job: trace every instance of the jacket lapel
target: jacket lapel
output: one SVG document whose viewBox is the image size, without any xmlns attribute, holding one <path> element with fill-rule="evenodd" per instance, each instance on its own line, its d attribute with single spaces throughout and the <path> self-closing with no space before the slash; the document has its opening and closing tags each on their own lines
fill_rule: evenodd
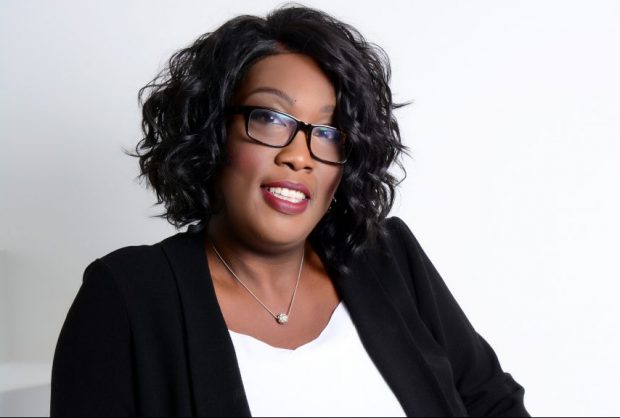
<svg viewBox="0 0 620 418">
<path fill-rule="evenodd" d="M 203 239 L 203 228 L 189 232 L 178 234 L 163 241 L 162 245 L 174 273 L 179 293 L 186 326 L 185 333 L 187 341 L 189 371 L 193 396 L 194 414 L 198 416 L 251 416 L 238 365 L 233 344 L 224 319 L 218 304 L 207 263 Z"/>
<path fill-rule="evenodd" d="M 395 260 L 385 257 L 377 252 L 371 252 L 357 259 L 352 265 L 352 273 L 348 276 L 339 276 L 334 273 L 331 274 L 349 312 L 367 352 L 401 404 L 407 416 L 450 416 L 459 415 L 462 411 L 453 410 L 436 377 L 422 354 L 403 317 L 396 308 L 381 282 L 381 277 L 395 277 L 399 273 L 394 267 Z M 377 265 L 382 269 L 381 274 L 377 270 Z"/>
</svg>

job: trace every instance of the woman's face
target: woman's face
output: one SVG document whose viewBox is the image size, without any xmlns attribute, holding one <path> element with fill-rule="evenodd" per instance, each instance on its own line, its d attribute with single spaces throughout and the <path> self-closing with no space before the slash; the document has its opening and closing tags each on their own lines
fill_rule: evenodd
<svg viewBox="0 0 620 418">
<path fill-rule="evenodd" d="M 232 115 L 228 125 L 228 144 L 229 164 L 223 168 L 218 179 L 218 184 L 224 206 L 222 214 L 223 219 L 238 237 L 255 245 L 267 245 L 273 247 L 293 247 L 304 242 L 328 209 L 342 177 L 342 166 L 326 164 L 312 158 L 307 145 L 306 134 L 301 130 L 286 148 L 270 148 L 251 140 L 246 133 L 243 114 Z M 238 105 L 267 107 L 287 113 L 305 122 L 314 124 L 333 125 L 333 114 L 336 103 L 335 89 L 329 80 L 312 58 L 291 52 L 263 58 L 252 66 L 236 92 L 233 104 Z M 273 195 L 264 185 L 282 181 L 304 185 L 309 192 L 308 201 L 299 205 L 292 204 Z"/>
</svg>

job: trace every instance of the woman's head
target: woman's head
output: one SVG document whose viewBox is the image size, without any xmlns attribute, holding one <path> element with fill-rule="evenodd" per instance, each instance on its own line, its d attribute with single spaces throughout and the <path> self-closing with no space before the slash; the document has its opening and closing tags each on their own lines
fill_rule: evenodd
<svg viewBox="0 0 620 418">
<path fill-rule="evenodd" d="M 159 203 L 165 203 L 167 221 L 178 227 L 197 221 L 206 223 L 216 218 L 257 239 L 282 245 L 299 243 L 308 237 L 330 268 L 346 273 L 346 259 L 373 241 L 381 231 L 381 223 L 392 208 L 397 181 L 388 171 L 405 149 L 400 140 L 399 129 L 391 111 L 396 108 L 388 84 L 390 76 L 389 61 L 381 49 L 370 44 L 353 28 L 320 11 L 302 7 L 286 7 L 274 11 L 265 18 L 242 16 L 229 21 L 214 32 L 203 35 L 190 46 L 177 52 L 170 60 L 169 67 L 141 91 L 144 139 L 136 147 L 142 173 L 156 191 Z M 333 164 L 317 159 L 317 152 L 311 153 L 303 130 L 299 131 L 288 145 L 282 148 L 267 147 L 249 138 L 244 113 L 229 111 L 239 105 L 276 109 L 307 123 L 332 126 L 347 134 L 344 146 L 347 163 Z M 286 213 L 270 204 L 264 186 L 269 183 L 286 180 L 305 185 L 311 194 L 307 207 L 301 214 Z"/>
<path fill-rule="evenodd" d="M 215 178 L 215 189 L 222 209 L 213 217 L 222 222 L 238 236 L 259 246 L 258 240 L 275 248 L 293 246 L 303 243 L 328 210 L 341 179 L 343 166 L 338 164 L 328 164 L 313 158 L 309 149 L 316 149 L 319 153 L 326 147 L 338 147 L 338 142 L 320 135 L 325 129 L 317 129 L 309 136 L 312 146 L 308 147 L 307 134 L 300 129 L 288 145 L 280 148 L 265 146 L 256 140 L 275 145 L 285 145 L 294 133 L 295 120 L 267 109 L 273 109 L 312 124 L 332 125 L 336 99 L 334 87 L 316 63 L 307 55 L 283 53 L 264 58 L 253 64 L 236 90 L 232 103 L 236 106 L 252 106 L 246 112 L 228 115 L 226 154 L 229 160 Z M 305 196 L 297 195 L 279 198 L 273 194 L 280 195 L 299 188 Z M 280 182 L 292 183 L 287 187 Z"/>
</svg>

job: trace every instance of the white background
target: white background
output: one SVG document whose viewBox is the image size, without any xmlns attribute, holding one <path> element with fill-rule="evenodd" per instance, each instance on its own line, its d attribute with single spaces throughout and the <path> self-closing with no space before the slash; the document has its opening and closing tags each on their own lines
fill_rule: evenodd
<svg viewBox="0 0 620 418">
<path fill-rule="evenodd" d="M 504 369 L 526 388 L 526 406 L 533 415 L 618 415 L 620 356 L 619 308 L 620 250 L 620 1 L 420 1 L 315 1 L 303 3 L 320 8 L 351 24 L 388 52 L 393 64 L 392 90 L 397 101 L 415 100 L 414 104 L 397 112 L 404 138 L 414 157 L 405 161 L 408 173 L 392 215 L 402 217 L 412 229 L 479 333 L 495 348 Z M 0 290 L 0 361 L 50 362 L 61 325 L 80 284 L 84 267 L 94 259 L 122 246 L 156 242 L 176 232 L 170 225 L 155 217 L 154 196 L 136 181 L 137 161 L 121 153 L 140 139 L 137 91 L 161 69 L 170 54 L 238 14 L 264 14 L 280 2 L 260 0 L 227 2 L 49 1 L 0 0 L 0 249 L 4 252 Z"/>
</svg>

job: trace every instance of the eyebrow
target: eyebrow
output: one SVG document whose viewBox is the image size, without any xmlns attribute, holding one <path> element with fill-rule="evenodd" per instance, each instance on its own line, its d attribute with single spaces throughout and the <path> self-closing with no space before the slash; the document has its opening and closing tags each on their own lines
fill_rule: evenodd
<svg viewBox="0 0 620 418">
<path fill-rule="evenodd" d="M 290 96 L 281 90 L 271 87 L 259 87 L 249 92 L 248 97 L 254 94 L 261 93 L 266 93 L 275 95 L 279 97 L 288 103 L 291 107 L 294 106 L 295 102 Z M 331 105 L 324 105 L 319 111 L 326 113 L 332 112 L 335 110 L 335 106 Z"/>
</svg>

